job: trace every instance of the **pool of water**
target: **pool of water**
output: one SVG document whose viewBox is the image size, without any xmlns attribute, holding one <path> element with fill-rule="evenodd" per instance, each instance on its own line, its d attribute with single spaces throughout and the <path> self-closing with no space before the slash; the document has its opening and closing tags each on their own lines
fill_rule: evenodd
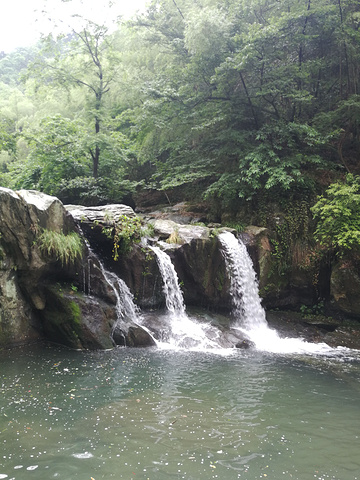
<svg viewBox="0 0 360 480">
<path fill-rule="evenodd" d="M 157 480 L 168 479 L 231 479 L 360 480 L 360 361 L 355 351 L 342 351 L 333 355 L 282 355 L 255 351 L 193 352 L 153 349 L 131 349 L 121 348 L 105 352 L 76 352 L 50 345 L 15 349 L 0 352 L 0 479 L 72 480 L 127 479 Z"/>
</svg>

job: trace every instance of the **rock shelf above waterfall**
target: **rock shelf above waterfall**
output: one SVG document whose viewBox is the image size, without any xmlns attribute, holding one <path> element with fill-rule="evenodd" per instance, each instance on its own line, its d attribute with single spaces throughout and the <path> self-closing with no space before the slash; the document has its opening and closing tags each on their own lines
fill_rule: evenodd
<svg viewBox="0 0 360 480">
<path fill-rule="evenodd" d="M 121 204 L 108 204 L 110 205 L 101 206 L 87 207 L 79 205 L 65 205 L 66 210 L 68 210 L 76 221 L 83 223 L 92 224 L 98 222 L 104 225 L 111 225 L 114 221 L 118 221 L 120 217 L 124 216 L 131 217 L 135 217 L 136 215 L 133 209 L 129 206 Z"/>
<path fill-rule="evenodd" d="M 203 226 L 191 225 L 185 225 L 179 224 L 171 220 L 156 219 L 150 222 L 153 226 L 155 235 L 159 237 L 159 239 L 165 240 L 169 238 L 171 235 L 175 235 L 177 240 L 178 244 L 190 243 L 193 239 L 209 239 L 211 231 L 211 229 Z"/>
</svg>

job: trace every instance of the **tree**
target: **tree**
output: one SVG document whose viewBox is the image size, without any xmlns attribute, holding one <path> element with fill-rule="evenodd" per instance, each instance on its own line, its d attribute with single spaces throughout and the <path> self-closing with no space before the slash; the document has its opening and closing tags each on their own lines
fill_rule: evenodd
<svg viewBox="0 0 360 480">
<path fill-rule="evenodd" d="M 51 36 L 46 39 L 46 48 L 30 68 L 30 74 L 36 77 L 41 84 L 51 83 L 70 92 L 72 88 L 79 88 L 84 90 L 85 94 L 83 109 L 83 115 L 92 125 L 92 134 L 88 144 L 88 151 L 92 159 L 92 173 L 94 178 L 98 178 L 101 153 L 106 147 L 103 136 L 101 136 L 101 127 L 105 113 L 105 97 L 114 82 L 118 68 L 118 57 L 113 49 L 107 27 L 87 20 L 83 29 L 72 31 L 72 35 L 55 41 Z"/>
<path fill-rule="evenodd" d="M 153 185 L 163 189 L 203 180 L 206 196 L 228 203 L 240 197 L 250 199 L 266 190 L 285 196 L 291 187 L 306 195 L 314 186 L 315 168 L 338 168 L 339 163 L 346 163 L 341 141 L 343 137 L 358 145 L 359 132 L 356 121 L 358 101 L 355 95 L 342 100 L 345 90 L 349 94 L 358 88 L 356 72 L 359 64 L 358 31 L 359 5 L 356 1 L 309 0 L 274 2 L 229 0 L 222 3 L 206 0 L 200 4 L 189 1 L 153 0 L 147 13 L 135 25 L 139 40 L 139 50 L 133 54 L 140 59 L 146 44 L 151 54 L 139 67 L 148 72 L 147 81 L 138 91 L 143 103 L 133 108 L 139 158 L 145 163 L 151 158 L 154 166 Z M 339 112 L 337 130 L 326 128 L 320 113 L 335 112 Z M 340 146 L 334 151 L 333 144 L 337 141 Z M 351 107 L 351 117 L 346 117 Z"/>
<path fill-rule="evenodd" d="M 27 134 L 27 139 L 30 148 L 30 152 L 26 168 L 23 172 L 18 182 L 22 187 L 38 189 L 49 194 L 57 194 L 59 189 L 61 182 L 70 180 L 80 176 L 88 176 L 90 169 L 90 156 L 84 143 L 84 127 L 79 121 L 71 120 L 56 114 L 56 116 L 44 118 L 41 122 L 39 127 L 35 129 L 31 134 Z"/>
</svg>

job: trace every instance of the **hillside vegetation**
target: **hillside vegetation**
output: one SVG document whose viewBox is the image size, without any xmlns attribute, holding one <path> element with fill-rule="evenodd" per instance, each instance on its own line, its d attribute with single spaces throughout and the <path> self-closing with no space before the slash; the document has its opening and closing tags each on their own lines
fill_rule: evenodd
<svg viewBox="0 0 360 480">
<path fill-rule="evenodd" d="M 126 22 L 119 22 L 117 30 L 110 33 L 106 26 L 83 20 L 83 27 L 56 38 L 50 36 L 31 48 L 20 49 L 0 59 L 0 185 L 15 189 L 35 189 L 58 196 L 64 202 L 90 205 L 125 201 L 136 205 L 141 191 L 164 191 L 164 200 L 183 199 L 202 204 L 209 220 L 240 222 L 255 221 L 258 225 L 270 226 L 269 209 L 277 208 L 296 223 L 287 227 L 290 234 L 301 228 L 306 230 L 311 222 L 310 208 L 324 195 L 315 209 L 317 221 L 326 221 L 335 212 L 324 209 L 336 189 L 351 184 L 347 194 L 353 203 L 357 198 L 360 168 L 360 5 L 356 0 L 289 0 L 284 1 L 244 0 L 152 0 L 144 13 Z M 351 237 L 351 247 L 358 244 L 358 221 Z"/>
</svg>

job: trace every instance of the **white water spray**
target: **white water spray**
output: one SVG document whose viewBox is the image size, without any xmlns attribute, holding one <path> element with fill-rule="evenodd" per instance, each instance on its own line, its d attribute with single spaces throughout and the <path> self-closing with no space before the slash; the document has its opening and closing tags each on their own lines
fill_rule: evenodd
<svg viewBox="0 0 360 480">
<path fill-rule="evenodd" d="M 226 264 L 230 277 L 230 291 L 233 303 L 233 314 L 236 320 L 234 327 L 245 332 L 254 343 L 257 349 L 277 353 L 306 353 L 323 354 L 335 351 L 324 343 L 315 344 L 306 342 L 298 338 L 280 338 L 277 332 L 269 328 L 266 319 L 265 312 L 261 304 L 261 300 L 258 293 L 258 285 L 255 272 L 253 268 L 251 259 L 244 244 L 239 240 L 230 232 L 225 232 L 220 234 L 218 238 L 221 243 Z"/>
<path fill-rule="evenodd" d="M 116 307 L 117 319 L 112 328 L 112 335 L 113 335 L 117 327 L 125 328 L 129 322 L 133 322 L 136 325 L 138 325 L 147 332 L 153 339 L 156 342 L 151 333 L 146 327 L 141 324 L 141 312 L 139 307 L 134 302 L 134 297 L 126 283 L 114 273 L 107 271 L 101 261 L 97 258 L 102 273 L 106 281 L 113 291 L 116 298 Z M 125 335 L 124 338 L 125 343 Z"/>
<path fill-rule="evenodd" d="M 230 275 L 230 291 L 232 298 L 234 315 L 242 326 L 248 329 L 260 328 L 267 327 L 265 312 L 261 304 L 261 300 L 258 293 L 258 285 L 255 270 L 254 272 L 252 261 L 243 242 L 237 240 L 235 236 L 229 232 L 223 232 L 219 237 L 222 247 L 227 269 Z"/>
<path fill-rule="evenodd" d="M 140 310 L 134 302 L 134 298 L 130 290 L 124 281 L 115 274 L 106 270 L 100 261 L 99 262 L 102 272 L 106 281 L 113 290 L 117 300 L 116 307 L 117 317 L 118 321 L 128 319 L 137 322 L 139 318 L 140 314 Z"/>
<path fill-rule="evenodd" d="M 186 314 L 183 296 L 180 288 L 177 274 L 169 256 L 157 246 L 150 246 L 151 250 L 154 252 L 163 282 L 163 288 L 167 309 L 169 313 L 167 329 L 162 340 L 158 345 L 163 348 L 183 348 L 195 350 L 220 349 L 217 340 L 219 336 L 219 331 L 214 327 L 207 323 L 199 323 L 192 319 Z"/>
<path fill-rule="evenodd" d="M 155 254 L 157 259 L 157 263 L 163 280 L 163 288 L 167 309 L 171 312 L 180 315 L 185 314 L 185 307 L 182 293 L 179 284 L 177 273 L 168 255 L 157 246 L 150 247 Z"/>
</svg>

